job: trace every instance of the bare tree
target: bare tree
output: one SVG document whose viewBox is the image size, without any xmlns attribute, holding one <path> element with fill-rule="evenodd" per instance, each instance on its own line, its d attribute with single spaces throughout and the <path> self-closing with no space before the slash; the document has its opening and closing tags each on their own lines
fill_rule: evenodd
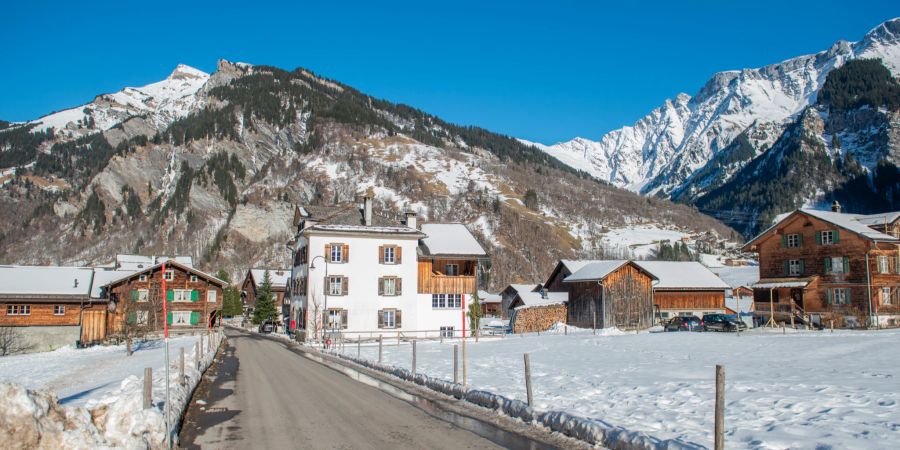
<svg viewBox="0 0 900 450">
<path fill-rule="evenodd" d="M 21 332 L 17 329 L 13 327 L 0 327 L 0 356 L 14 355 L 15 354 L 25 352 L 33 347 L 26 340 Z"/>
<path fill-rule="evenodd" d="M 317 283 L 311 283 L 309 291 L 310 293 L 308 297 L 308 307 L 312 315 L 311 319 L 312 323 L 307 325 L 308 329 L 311 329 L 311 336 L 314 341 L 318 339 L 320 327 L 325 326 L 322 322 L 323 308 L 322 304 L 323 302 L 322 295 L 317 286 Z"/>
</svg>

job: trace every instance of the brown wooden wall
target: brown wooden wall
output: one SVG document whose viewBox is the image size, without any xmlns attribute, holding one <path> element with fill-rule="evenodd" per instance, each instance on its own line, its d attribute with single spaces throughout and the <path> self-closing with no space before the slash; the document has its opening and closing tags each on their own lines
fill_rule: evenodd
<svg viewBox="0 0 900 450">
<path fill-rule="evenodd" d="M 474 275 L 474 261 L 462 261 L 438 260 L 437 263 L 441 268 L 446 263 L 455 263 L 460 265 L 460 273 L 466 274 L 470 273 L 473 275 L 449 276 L 436 274 L 431 260 L 418 260 L 418 293 L 427 294 L 439 293 L 452 294 L 471 294 L 475 292 L 476 286 L 476 278 Z"/>
<path fill-rule="evenodd" d="M 596 282 L 579 282 L 575 283 L 566 283 L 562 286 L 569 288 L 569 293 L 567 307 L 568 311 L 567 316 L 567 323 L 574 326 L 585 328 L 592 328 L 595 324 L 596 319 L 596 326 L 602 328 L 603 326 L 602 319 L 601 298 L 602 294 L 600 285 Z"/>
<path fill-rule="evenodd" d="M 597 327 L 618 327 L 624 329 L 645 329 L 652 326 L 653 304 L 650 276 L 629 262 L 608 275 L 601 287 L 596 281 L 590 282 L 564 283 L 569 286 L 568 323 L 575 326 L 590 328 L 594 323 L 595 313 Z"/>
<path fill-rule="evenodd" d="M 75 303 L 40 303 L 18 302 L 4 302 L 0 304 L 0 326 L 38 326 L 61 325 L 79 325 L 81 316 L 81 302 Z M 25 316 L 21 315 L 7 315 L 7 304 L 20 305 L 30 305 L 30 315 Z M 64 314 L 59 316 L 54 315 L 54 305 L 64 305 L 65 309 Z M 86 307 L 89 302 L 85 302 Z M 105 301 L 102 306 L 105 307 Z"/>
<path fill-rule="evenodd" d="M 698 291 L 676 290 L 667 291 L 665 290 L 655 289 L 653 293 L 654 302 L 661 310 L 674 309 L 724 309 L 725 291 Z"/>
</svg>

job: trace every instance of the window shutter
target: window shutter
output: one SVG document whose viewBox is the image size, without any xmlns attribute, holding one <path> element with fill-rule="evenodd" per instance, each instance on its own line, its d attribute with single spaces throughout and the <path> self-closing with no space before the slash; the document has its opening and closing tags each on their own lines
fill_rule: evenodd
<svg viewBox="0 0 900 450">
<path fill-rule="evenodd" d="M 798 233 L 797 235 L 798 241 L 798 245 L 799 247 L 803 247 L 803 235 L 802 233 Z"/>
<path fill-rule="evenodd" d="M 377 326 L 379 329 L 384 328 L 384 311 L 382 310 L 378 310 L 377 315 L 378 313 L 378 324 Z"/>
<path fill-rule="evenodd" d="M 395 259 L 395 264 L 401 264 L 402 260 L 402 247 L 398 246 L 394 249 L 395 253 L 394 257 Z"/>
<path fill-rule="evenodd" d="M 379 246 L 378 249 L 378 258 L 379 264 L 384 264 L 385 260 L 384 259 L 385 247 L 383 246 Z"/>
<path fill-rule="evenodd" d="M 340 313 L 341 321 L 341 328 L 343 329 L 347 329 L 348 327 L 348 312 L 345 308 L 343 311 L 342 309 Z"/>
<path fill-rule="evenodd" d="M 323 292 L 326 296 L 327 295 L 330 293 L 329 277 L 324 277 L 324 287 Z"/>
<path fill-rule="evenodd" d="M 191 301 L 194 302 L 198 301 L 199 299 L 199 291 L 195 290 L 191 290 Z"/>
<path fill-rule="evenodd" d="M 174 301 L 174 291 L 172 290 L 167 290 L 166 293 L 166 301 Z"/>
<path fill-rule="evenodd" d="M 397 296 L 402 295 L 402 279 L 400 278 L 396 278 L 395 281 L 395 292 Z"/>
<path fill-rule="evenodd" d="M 384 280 L 386 280 L 382 277 L 378 277 L 378 295 L 383 297 L 384 293 Z"/>
<path fill-rule="evenodd" d="M 826 295 L 826 305 L 831 305 L 832 303 L 832 289 L 828 288 L 827 287 L 825 291 Z"/>
<path fill-rule="evenodd" d="M 832 273 L 833 271 L 832 265 L 832 261 L 830 257 L 826 257 L 824 260 L 824 265 L 826 274 L 827 273 Z"/>
<path fill-rule="evenodd" d="M 805 274 L 805 264 L 803 259 L 799 260 L 799 264 L 800 274 Z"/>
<path fill-rule="evenodd" d="M 781 237 L 781 247 L 783 248 L 787 247 L 787 236 L 786 234 L 782 234 Z"/>
<path fill-rule="evenodd" d="M 349 263 L 349 245 L 347 244 L 342 244 L 342 262 L 347 263 Z"/>
<path fill-rule="evenodd" d="M 127 321 L 126 319 L 127 324 L 132 325 L 136 323 L 136 311 L 132 311 L 127 314 Z"/>
<path fill-rule="evenodd" d="M 397 328 L 401 328 L 402 324 L 401 323 L 401 310 L 397 309 L 399 310 L 395 310 L 395 327 Z"/>
<path fill-rule="evenodd" d="M 849 258 L 845 256 L 844 258 L 843 256 L 843 270 L 845 274 L 848 273 L 849 273 Z"/>
<path fill-rule="evenodd" d="M 852 289 L 848 288 L 844 288 L 845 302 L 845 303 L 849 305 L 852 304 L 851 299 L 851 295 Z"/>
<path fill-rule="evenodd" d="M 172 324 L 173 320 L 173 313 L 172 311 L 168 311 L 166 315 L 166 321 L 168 324 Z"/>
<path fill-rule="evenodd" d="M 789 260 L 784 260 L 783 263 L 783 272 L 785 276 L 788 276 L 789 274 Z"/>
<path fill-rule="evenodd" d="M 137 290 L 132 290 L 131 293 L 131 300 L 133 301 L 137 301 L 139 298 L 139 294 Z"/>
<path fill-rule="evenodd" d="M 816 231 L 815 234 L 815 240 L 817 245 L 821 245 L 822 243 L 821 235 L 821 231 Z"/>
<path fill-rule="evenodd" d="M 342 288 L 342 294 L 340 294 L 344 296 L 348 295 L 348 290 L 349 278 L 345 276 L 341 278 L 343 279 L 341 284 Z"/>
<path fill-rule="evenodd" d="M 833 242 L 834 244 L 838 244 L 840 241 L 840 234 L 839 229 L 835 229 L 833 232 Z"/>
<path fill-rule="evenodd" d="M 199 322 L 199 312 L 193 310 L 190 314 L 190 324 L 193 325 L 197 325 Z"/>
<path fill-rule="evenodd" d="M 325 244 L 325 259 L 328 263 L 332 262 L 331 255 L 331 249 L 332 245 L 330 244 Z"/>
</svg>

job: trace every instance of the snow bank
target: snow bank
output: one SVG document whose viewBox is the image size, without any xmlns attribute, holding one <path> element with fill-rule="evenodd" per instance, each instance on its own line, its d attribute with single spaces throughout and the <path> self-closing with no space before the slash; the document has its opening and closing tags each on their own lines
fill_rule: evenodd
<svg viewBox="0 0 900 450">
<path fill-rule="evenodd" d="M 13 448 L 165 448 L 165 423 L 164 414 L 165 392 L 165 366 L 153 368 L 152 408 L 143 409 L 143 378 L 135 375 L 130 375 L 120 382 L 118 388 L 98 399 L 89 399 L 84 406 L 61 405 L 54 393 L 45 389 L 32 390 L 10 382 L 0 383 L 0 443 Z M 178 357 L 170 353 L 171 363 L 169 378 L 171 408 L 169 416 L 174 430 L 187 405 L 191 394 L 199 382 L 202 374 L 214 359 L 215 353 L 207 351 L 200 359 L 194 349 L 185 352 L 185 376 L 183 385 L 179 382 Z M 138 362 L 133 357 L 119 357 L 119 365 L 133 366 Z M 213 345 L 217 348 L 221 339 L 220 335 L 213 335 Z M 91 354 L 102 351 L 87 351 L 82 357 L 90 358 Z M 97 370 L 104 370 L 102 364 Z"/>
</svg>

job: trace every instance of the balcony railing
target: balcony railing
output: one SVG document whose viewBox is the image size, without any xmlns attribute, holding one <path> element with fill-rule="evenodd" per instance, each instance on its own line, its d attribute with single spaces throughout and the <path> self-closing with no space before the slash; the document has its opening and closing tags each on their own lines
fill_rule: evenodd
<svg viewBox="0 0 900 450">
<path fill-rule="evenodd" d="M 436 275 L 432 275 L 424 280 L 419 287 L 419 293 L 447 293 L 470 294 L 475 291 L 476 281 L 475 276 L 458 276 Z"/>
</svg>

